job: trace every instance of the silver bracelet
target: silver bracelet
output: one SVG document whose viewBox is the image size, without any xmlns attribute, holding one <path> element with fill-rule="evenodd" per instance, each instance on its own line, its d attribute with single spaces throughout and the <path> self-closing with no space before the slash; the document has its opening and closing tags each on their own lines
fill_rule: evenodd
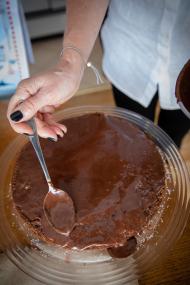
<svg viewBox="0 0 190 285">
<path fill-rule="evenodd" d="M 65 50 L 67 49 L 71 49 L 78 53 L 80 56 L 82 60 L 85 67 L 88 67 L 92 69 L 96 77 L 96 82 L 98 86 L 99 84 L 103 83 L 103 81 L 97 68 L 90 62 L 86 62 L 83 56 L 82 51 L 78 48 L 72 45 L 65 45 L 62 50 L 60 56 L 63 56 Z"/>
</svg>

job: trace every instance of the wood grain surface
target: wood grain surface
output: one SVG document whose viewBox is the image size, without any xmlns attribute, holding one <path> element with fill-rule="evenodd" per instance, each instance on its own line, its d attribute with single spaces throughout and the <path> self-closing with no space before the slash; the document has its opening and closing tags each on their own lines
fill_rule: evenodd
<svg viewBox="0 0 190 285">
<path fill-rule="evenodd" d="M 140 278 L 139 283 L 141 285 L 190 285 L 190 218 L 182 236 L 174 246 L 172 250 L 167 254 L 162 261 L 158 263 L 150 270 Z M 86 95 L 75 97 L 68 102 L 64 107 L 68 107 L 80 105 L 99 104 L 114 105 L 110 90 L 102 93 L 100 92 L 96 94 Z M 16 135 L 9 126 L 6 116 L 7 102 L 5 101 L 0 101 L 0 155 L 5 148 L 13 139 Z M 185 141 L 182 148 L 182 152 L 189 165 L 190 159 L 190 134 L 185 139 Z"/>
</svg>

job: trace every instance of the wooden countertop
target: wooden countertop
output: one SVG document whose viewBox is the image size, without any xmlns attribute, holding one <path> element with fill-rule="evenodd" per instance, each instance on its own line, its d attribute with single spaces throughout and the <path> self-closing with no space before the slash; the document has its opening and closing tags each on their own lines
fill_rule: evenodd
<svg viewBox="0 0 190 285">
<path fill-rule="evenodd" d="M 190 217 L 189 220 L 182 236 L 175 245 L 171 251 L 160 263 L 155 265 L 155 266 L 140 278 L 139 282 L 140 285 L 189 285 L 190 283 Z M 0 101 L 0 153 L 1 154 L 5 148 L 16 135 L 10 127 L 6 118 L 6 114 L 7 102 L 5 101 Z M 110 102 L 108 99 L 108 104 L 113 104 L 110 98 Z M 85 98 L 79 100 L 85 102 L 86 102 Z M 66 106 L 72 106 L 72 103 L 70 103 Z M 35 280 L 33 284 L 38 284 Z M 98 97 L 96 97 L 96 104 Z M 21 275 L 25 273 L 20 272 Z M 102 95 L 100 93 L 101 97 L 102 99 Z M 27 284 L 26 282 L 22 284 Z"/>
</svg>

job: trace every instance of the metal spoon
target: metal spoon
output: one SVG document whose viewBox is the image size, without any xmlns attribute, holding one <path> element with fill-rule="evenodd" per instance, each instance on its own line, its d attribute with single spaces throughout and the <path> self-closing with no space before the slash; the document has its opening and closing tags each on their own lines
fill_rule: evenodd
<svg viewBox="0 0 190 285">
<path fill-rule="evenodd" d="M 75 222 L 75 211 L 73 202 L 71 198 L 65 191 L 55 188 L 52 183 L 44 158 L 40 144 L 39 139 L 36 128 L 35 120 L 33 118 L 28 121 L 28 125 L 33 129 L 33 135 L 29 135 L 29 139 L 33 146 L 45 176 L 47 182 L 49 187 L 49 190 L 45 197 L 43 204 L 44 213 L 48 221 L 54 229 L 56 231 L 64 235 L 68 236 L 72 230 L 74 226 Z"/>
<path fill-rule="evenodd" d="M 175 92 L 177 99 L 178 104 L 186 116 L 190 119 L 190 59 L 184 66 L 181 71 L 177 79 L 176 85 Z"/>
</svg>

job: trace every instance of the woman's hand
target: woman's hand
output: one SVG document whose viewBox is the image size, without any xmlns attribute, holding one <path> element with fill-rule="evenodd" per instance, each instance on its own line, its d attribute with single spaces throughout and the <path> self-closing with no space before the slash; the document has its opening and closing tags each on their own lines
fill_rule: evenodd
<svg viewBox="0 0 190 285">
<path fill-rule="evenodd" d="M 56 108 L 71 98 L 78 89 L 79 87 L 83 72 L 84 66 L 78 54 L 74 55 L 72 50 L 69 57 L 65 58 L 53 69 L 44 73 L 37 75 L 21 81 L 18 86 L 16 92 L 12 97 L 9 103 L 7 115 L 12 128 L 19 133 L 32 134 L 32 129 L 24 122 L 35 116 L 37 130 L 39 135 L 44 138 L 50 138 L 57 141 L 57 136 L 63 137 L 63 136 L 66 131 L 66 127 L 61 124 L 55 122 L 52 116 L 52 114 Z"/>
</svg>

